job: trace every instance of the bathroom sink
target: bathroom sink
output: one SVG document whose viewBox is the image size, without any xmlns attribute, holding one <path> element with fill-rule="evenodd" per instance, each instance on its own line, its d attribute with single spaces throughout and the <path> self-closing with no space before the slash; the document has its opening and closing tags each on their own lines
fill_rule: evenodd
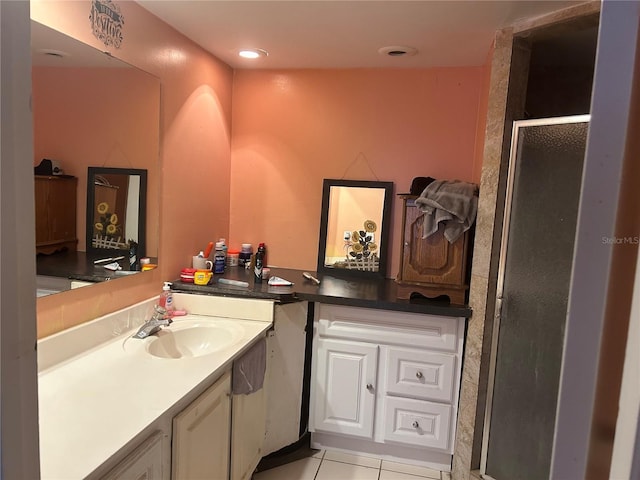
<svg viewBox="0 0 640 480">
<path fill-rule="evenodd" d="M 143 340 L 132 338 L 125 339 L 124 347 L 125 351 L 140 350 L 143 344 L 147 354 L 156 357 L 170 359 L 192 358 L 211 354 L 221 350 L 235 343 L 242 335 L 242 328 L 228 321 L 218 323 L 187 320 L 189 321 L 176 321 L 171 325 L 162 329 L 157 333 Z"/>
</svg>

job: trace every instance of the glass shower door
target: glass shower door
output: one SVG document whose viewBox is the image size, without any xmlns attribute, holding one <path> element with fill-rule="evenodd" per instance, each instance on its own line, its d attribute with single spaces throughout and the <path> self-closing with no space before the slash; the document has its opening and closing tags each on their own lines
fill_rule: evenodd
<svg viewBox="0 0 640 480">
<path fill-rule="evenodd" d="M 588 126 L 588 115 L 538 120 L 528 120 L 514 123 L 499 271 L 493 340 L 491 373 L 483 439 L 482 474 L 497 480 L 542 480 L 549 476 L 570 279 L 583 164 Z"/>
</svg>

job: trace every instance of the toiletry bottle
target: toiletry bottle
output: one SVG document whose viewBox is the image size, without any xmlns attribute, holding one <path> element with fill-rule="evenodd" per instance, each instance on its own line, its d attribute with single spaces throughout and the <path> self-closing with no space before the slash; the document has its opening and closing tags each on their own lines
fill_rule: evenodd
<svg viewBox="0 0 640 480">
<path fill-rule="evenodd" d="M 214 273 L 219 274 L 224 273 L 225 269 L 225 256 L 223 244 L 220 240 L 216 244 L 214 256 Z"/>
<path fill-rule="evenodd" d="M 265 257 L 266 255 L 266 251 L 264 243 L 260 243 L 257 250 L 255 257 L 254 278 L 255 283 L 261 283 Z"/>
<path fill-rule="evenodd" d="M 224 238 L 220 238 L 219 241 L 220 242 L 222 243 L 223 250 L 225 257 L 225 261 L 227 256 L 228 251 L 228 247 L 226 244 L 226 239 Z"/>
<path fill-rule="evenodd" d="M 248 243 L 243 243 L 241 247 L 241 251 L 239 255 L 239 265 L 248 268 L 251 262 L 252 250 L 252 244 Z"/>
<path fill-rule="evenodd" d="M 139 266 L 137 256 L 138 244 L 133 240 L 129 240 L 129 271 L 139 271 Z"/>
<path fill-rule="evenodd" d="M 170 282 L 164 282 L 164 286 L 163 286 L 161 294 L 159 298 L 159 306 L 163 307 L 170 313 L 174 308 L 173 301 L 173 296 L 170 288 L 171 284 Z"/>
</svg>

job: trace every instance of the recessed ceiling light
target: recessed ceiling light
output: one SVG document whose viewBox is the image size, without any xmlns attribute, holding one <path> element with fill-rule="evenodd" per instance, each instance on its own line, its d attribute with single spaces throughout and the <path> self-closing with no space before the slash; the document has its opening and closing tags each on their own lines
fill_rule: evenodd
<svg viewBox="0 0 640 480">
<path fill-rule="evenodd" d="M 417 48 L 406 46 L 386 46 L 388 47 L 383 47 L 378 50 L 378 53 L 385 56 L 395 57 L 410 56 L 415 56 L 418 52 Z"/>
<path fill-rule="evenodd" d="M 262 49 L 259 49 L 255 48 L 253 49 L 243 49 L 239 51 L 238 55 L 243 58 L 250 59 L 256 59 L 260 57 L 264 57 L 268 56 L 268 52 Z"/>
</svg>

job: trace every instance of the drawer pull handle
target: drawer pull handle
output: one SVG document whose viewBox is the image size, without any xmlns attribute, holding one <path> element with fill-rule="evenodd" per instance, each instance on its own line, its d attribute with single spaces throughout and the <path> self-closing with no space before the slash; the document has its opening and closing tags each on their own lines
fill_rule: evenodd
<svg viewBox="0 0 640 480">
<path fill-rule="evenodd" d="M 412 426 L 416 429 L 418 429 L 420 426 L 418 422 L 419 421 L 413 421 Z"/>
<path fill-rule="evenodd" d="M 417 371 L 416 373 L 416 377 L 419 379 L 422 379 L 423 377 L 423 375 L 421 371 Z"/>
<path fill-rule="evenodd" d="M 369 382 L 366 386 L 367 390 L 372 391 L 373 391 L 373 385 L 370 383 Z"/>
</svg>

